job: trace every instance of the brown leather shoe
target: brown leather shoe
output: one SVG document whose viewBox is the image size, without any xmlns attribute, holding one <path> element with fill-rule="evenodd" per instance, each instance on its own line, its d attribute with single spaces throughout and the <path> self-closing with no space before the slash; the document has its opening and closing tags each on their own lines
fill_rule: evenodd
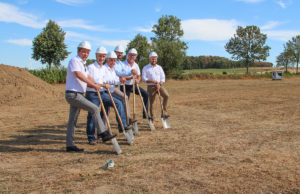
<svg viewBox="0 0 300 194">
<path fill-rule="evenodd" d="M 129 122 L 130 125 L 138 121 L 135 119 L 131 119 L 130 117 Z"/>
<path fill-rule="evenodd" d="M 164 112 L 164 117 L 167 118 L 171 116 L 166 112 Z"/>
</svg>

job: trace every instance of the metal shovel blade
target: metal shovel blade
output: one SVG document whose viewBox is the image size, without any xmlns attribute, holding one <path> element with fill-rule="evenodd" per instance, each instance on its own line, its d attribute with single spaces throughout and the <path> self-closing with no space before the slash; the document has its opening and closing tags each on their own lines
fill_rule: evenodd
<svg viewBox="0 0 300 194">
<path fill-rule="evenodd" d="M 162 124 L 164 128 L 171 128 L 170 125 L 168 118 L 164 117 L 162 117 L 161 120 L 162 120 Z"/>
<path fill-rule="evenodd" d="M 130 129 L 128 130 L 124 130 L 123 132 L 126 138 L 127 142 L 131 145 L 133 143 L 134 139 L 133 131 Z"/>
<path fill-rule="evenodd" d="M 139 133 L 138 126 L 137 122 L 135 122 L 132 124 L 133 126 L 132 125 L 134 133 L 136 135 Z"/>
<path fill-rule="evenodd" d="M 148 124 L 150 128 L 151 131 L 154 131 L 155 129 L 155 127 L 151 119 L 149 117 L 148 120 Z"/>
<path fill-rule="evenodd" d="M 111 138 L 111 141 L 115 150 L 116 150 L 116 152 L 118 155 L 122 153 L 122 151 L 116 139 L 117 138 L 113 138 L 112 140 Z"/>
</svg>

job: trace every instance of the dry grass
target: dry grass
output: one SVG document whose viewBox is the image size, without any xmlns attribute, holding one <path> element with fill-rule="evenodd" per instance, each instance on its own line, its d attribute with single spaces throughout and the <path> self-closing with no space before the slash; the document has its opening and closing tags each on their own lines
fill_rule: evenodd
<svg viewBox="0 0 300 194">
<path fill-rule="evenodd" d="M 141 118 L 141 109 L 139 99 L 137 116 L 141 133 L 137 136 L 133 145 L 129 146 L 122 135 L 118 136 L 119 143 L 124 153 L 120 155 L 115 155 L 111 144 L 99 144 L 93 147 L 87 144 L 85 132 L 86 112 L 82 111 L 79 120 L 78 128 L 76 132 L 76 142 L 78 146 L 85 148 L 85 153 L 65 153 L 65 133 L 69 110 L 63 96 L 50 99 L 30 100 L 26 103 L 15 105 L 1 105 L 0 122 L 0 193 L 154 193 L 288 193 L 300 193 L 300 100 L 300 78 L 279 81 L 263 80 L 252 80 L 168 81 L 167 86 L 170 96 L 170 121 L 173 129 L 163 129 L 160 120 L 155 121 L 157 130 L 152 132 L 148 129 L 146 121 Z M 104 163 L 109 159 L 114 159 L 115 167 L 108 170 L 104 169 Z M 160 116 L 158 103 L 156 103 L 156 115 Z M 115 121 L 111 113 L 111 120 L 117 133 Z M 57 85 L 57 89 L 63 91 L 65 86 Z"/>
</svg>

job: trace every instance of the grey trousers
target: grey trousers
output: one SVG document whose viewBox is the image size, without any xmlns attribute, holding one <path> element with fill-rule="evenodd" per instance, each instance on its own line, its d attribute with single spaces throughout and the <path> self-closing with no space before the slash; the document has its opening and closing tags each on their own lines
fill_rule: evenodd
<svg viewBox="0 0 300 194">
<path fill-rule="evenodd" d="M 65 96 L 66 100 L 70 105 L 69 119 L 67 127 L 66 141 L 66 145 L 67 147 L 76 145 L 75 144 L 74 139 L 75 128 L 78 118 L 80 111 L 80 109 L 84 109 L 92 114 L 92 118 L 96 128 L 98 134 L 102 133 L 106 131 L 106 128 L 101 119 L 100 114 L 99 107 L 98 107 L 94 104 L 85 98 L 82 94 L 76 93 L 66 93 Z"/>
</svg>

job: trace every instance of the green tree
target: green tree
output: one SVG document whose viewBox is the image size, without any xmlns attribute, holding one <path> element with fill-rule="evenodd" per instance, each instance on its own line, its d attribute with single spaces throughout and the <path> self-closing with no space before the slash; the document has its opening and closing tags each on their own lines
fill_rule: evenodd
<svg viewBox="0 0 300 194">
<path fill-rule="evenodd" d="M 38 61 L 39 59 L 43 64 L 47 63 L 50 71 L 53 63 L 56 67 L 60 66 L 60 61 L 64 60 L 68 56 L 69 52 L 66 49 L 67 47 L 64 42 L 65 38 L 65 33 L 54 21 L 50 20 L 49 21 L 46 26 L 43 30 L 33 41 L 33 51 L 32 58 Z"/>
<path fill-rule="evenodd" d="M 232 54 L 232 58 L 238 60 L 240 60 L 244 62 L 247 68 L 247 75 L 248 73 L 248 67 L 253 64 L 254 64 L 255 61 L 265 60 L 269 55 L 270 46 L 265 46 L 266 38 L 267 40 L 267 35 L 260 32 L 260 28 L 256 26 L 247 26 L 244 28 L 240 26 L 237 27 L 236 33 L 229 41 L 225 46 L 226 51 L 230 54 Z"/>
<path fill-rule="evenodd" d="M 158 63 L 162 66 L 164 70 L 167 75 L 173 72 L 182 72 L 182 65 L 186 55 L 187 44 L 179 39 L 185 34 L 181 28 L 181 20 L 176 17 L 171 15 L 169 16 L 167 15 L 160 18 L 159 17 L 158 24 L 154 25 L 152 30 L 155 34 L 155 37 L 151 38 L 154 51 L 156 51 L 158 55 Z"/>
<path fill-rule="evenodd" d="M 146 37 L 140 34 L 137 34 L 133 40 L 127 45 L 126 53 L 128 53 L 129 49 L 134 48 L 137 50 L 138 54 L 136 60 L 136 61 L 139 65 L 141 69 L 142 68 L 149 63 L 148 57 L 150 52 L 150 45 L 148 42 Z"/>
<path fill-rule="evenodd" d="M 288 72 L 288 66 L 295 62 L 294 60 L 295 60 L 292 52 L 289 50 L 288 49 L 286 45 L 284 45 L 284 51 L 279 54 L 276 59 L 277 67 L 282 66 L 284 66 L 286 70 L 285 72 Z"/>
<path fill-rule="evenodd" d="M 296 64 L 296 71 L 298 74 L 298 67 L 300 55 L 300 35 L 295 36 L 297 37 L 292 37 L 292 40 L 289 40 L 286 45 L 288 52 L 292 55 L 294 59 L 293 60 Z"/>
</svg>

